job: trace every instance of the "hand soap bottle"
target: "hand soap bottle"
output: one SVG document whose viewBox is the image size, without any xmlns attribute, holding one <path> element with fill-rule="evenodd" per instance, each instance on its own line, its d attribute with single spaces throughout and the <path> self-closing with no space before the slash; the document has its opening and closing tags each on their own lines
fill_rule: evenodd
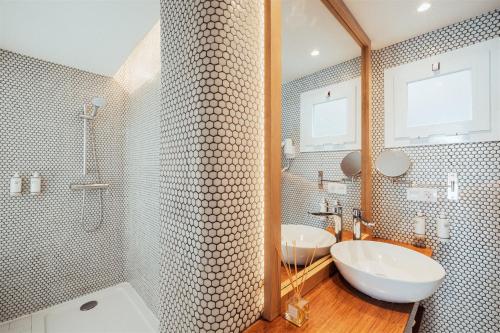
<svg viewBox="0 0 500 333">
<path fill-rule="evenodd" d="M 418 210 L 416 218 L 415 216 L 413 220 L 414 228 L 414 238 L 413 245 L 417 247 L 423 248 L 427 245 L 425 244 L 426 236 L 426 220 L 424 215 L 422 211 Z"/>
<path fill-rule="evenodd" d="M 41 192 L 41 178 L 39 173 L 38 172 L 34 172 L 30 179 L 30 194 L 33 195 L 39 195 Z"/>
<path fill-rule="evenodd" d="M 449 221 L 446 216 L 445 212 L 441 212 L 437 220 L 437 235 L 441 243 L 447 243 L 450 238 L 450 225 Z"/>
<path fill-rule="evenodd" d="M 17 171 L 11 179 L 10 184 L 10 195 L 13 196 L 21 196 L 22 186 L 22 179 L 19 174 Z"/>
</svg>

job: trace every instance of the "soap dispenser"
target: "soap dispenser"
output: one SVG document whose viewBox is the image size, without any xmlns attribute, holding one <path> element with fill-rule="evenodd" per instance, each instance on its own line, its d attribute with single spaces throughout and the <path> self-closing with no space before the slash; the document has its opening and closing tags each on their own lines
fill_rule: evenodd
<svg viewBox="0 0 500 333">
<path fill-rule="evenodd" d="M 426 246 L 425 244 L 426 236 L 426 220 L 424 215 L 422 211 L 419 210 L 413 220 L 414 228 L 414 240 L 413 245 L 417 247 L 421 247 L 422 248 Z"/>
<path fill-rule="evenodd" d="M 447 243 L 450 238 L 450 225 L 449 221 L 446 216 L 445 212 L 441 212 L 438 217 L 437 222 L 437 235 L 441 243 Z"/>
<path fill-rule="evenodd" d="M 16 172 L 13 176 L 10 181 L 10 195 L 13 196 L 21 196 L 22 188 L 22 180 L 18 172 Z"/>
<path fill-rule="evenodd" d="M 30 194 L 33 195 L 39 195 L 41 192 L 41 178 L 39 173 L 35 171 L 31 177 L 30 180 Z"/>
</svg>

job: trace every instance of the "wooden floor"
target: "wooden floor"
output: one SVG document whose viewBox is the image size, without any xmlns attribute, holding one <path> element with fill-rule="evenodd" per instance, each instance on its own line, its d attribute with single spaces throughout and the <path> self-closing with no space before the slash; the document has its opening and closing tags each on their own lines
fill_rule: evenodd
<svg viewBox="0 0 500 333">
<path fill-rule="evenodd" d="M 312 333 L 370 333 L 374 332 L 393 333 L 403 333 L 409 318 L 413 304 L 400 304 L 383 302 L 371 298 L 359 292 L 350 286 L 338 273 L 322 282 L 304 297 L 310 301 L 310 318 L 304 326 L 298 328 L 281 317 L 277 318 L 271 322 L 260 320 L 249 328 L 245 333 L 291 332 Z"/>
</svg>

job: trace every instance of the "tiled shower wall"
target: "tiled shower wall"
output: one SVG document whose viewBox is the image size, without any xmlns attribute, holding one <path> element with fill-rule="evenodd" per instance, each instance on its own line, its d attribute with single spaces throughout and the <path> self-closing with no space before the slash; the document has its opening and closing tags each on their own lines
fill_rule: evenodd
<svg viewBox="0 0 500 333">
<path fill-rule="evenodd" d="M 159 282 L 160 242 L 159 201 L 160 162 L 159 158 L 160 142 L 160 77 L 158 72 L 155 77 L 130 94 L 126 119 L 126 159 L 125 163 L 126 191 L 126 218 L 127 228 L 126 249 L 127 259 L 126 263 L 127 279 L 141 296 L 152 310 L 156 313 L 158 306 Z"/>
<path fill-rule="evenodd" d="M 421 183 L 445 183 L 448 172 L 458 172 L 461 199 L 457 202 L 448 202 L 444 190 L 439 190 L 440 200 L 434 204 L 422 204 L 406 201 L 405 186 L 396 184 L 374 172 L 373 191 L 373 218 L 377 224 L 375 232 L 377 236 L 408 242 L 412 241 L 412 218 L 419 208 L 424 211 L 428 220 L 428 245 L 434 249 L 434 256 L 444 267 L 447 273 L 445 281 L 436 294 L 424 302 L 425 311 L 421 332 L 500 332 L 500 303 L 498 286 L 500 267 L 500 144 L 496 142 L 478 143 L 403 148 L 412 161 L 412 167 L 405 179 Z M 500 11 L 497 10 L 411 39 L 373 52 L 373 153 L 375 158 L 384 148 L 384 94 L 383 77 L 385 69 L 414 61 L 500 36 Z M 436 219 L 440 211 L 444 211 L 451 221 L 452 235 L 451 241 L 446 244 L 439 243 L 436 234 Z"/>
<path fill-rule="evenodd" d="M 160 229 L 159 210 L 160 198 L 159 193 L 160 169 L 160 30 L 159 20 L 137 45 L 113 77 L 128 93 L 127 108 L 125 114 L 125 191 L 126 195 L 125 204 L 126 239 L 125 243 L 126 263 L 126 277 L 153 312 L 157 315 L 158 307 L 159 282 L 160 242 L 159 237 Z"/>
<path fill-rule="evenodd" d="M 160 322 L 162 332 L 241 332 L 260 316 L 263 303 L 263 102 L 263 25 L 263 1 L 232 0 L 218 1 L 173 1 L 161 0 L 162 67 L 161 72 L 161 214 Z"/>
<path fill-rule="evenodd" d="M 325 179 L 339 180 L 345 177 L 340 168 L 341 160 L 351 151 L 337 151 L 333 152 L 316 152 L 298 153 L 296 158 L 291 160 L 290 169 L 282 173 L 282 224 L 302 224 L 325 228 L 327 223 L 307 213 L 319 211 L 319 205 L 323 198 L 327 199 L 332 206 L 335 199 L 343 206 L 345 228 L 350 229 L 351 214 L 353 207 L 360 207 L 360 186 L 359 179 L 347 182 L 347 195 L 330 194 L 325 190 L 318 190 L 317 175 L 320 170 L 324 171 Z M 355 78 L 360 76 L 360 58 L 355 58 L 301 78 L 282 84 L 282 139 L 291 138 L 299 151 L 300 149 L 300 97 L 301 93 Z M 283 161 L 283 167 L 287 162 Z"/>
<path fill-rule="evenodd" d="M 112 79 L 67 67 L 0 50 L 0 292 L 0 321 L 10 319 L 125 280 L 124 267 L 124 128 L 125 91 Z M 97 192 L 88 192 L 84 221 L 81 220 L 82 193 L 69 191 L 69 183 L 96 180 L 95 163 L 91 158 L 90 176 L 82 177 L 82 121 L 79 117 L 82 111 L 82 102 L 96 95 L 105 97 L 108 105 L 101 109 L 93 124 L 97 142 L 97 153 L 103 181 L 111 184 L 110 189 L 104 193 L 104 221 L 98 230 L 86 233 L 84 229 L 93 229 L 99 223 L 99 198 Z M 22 197 L 9 197 L 9 181 L 14 172 L 19 172 L 23 177 L 24 184 Z M 35 171 L 41 172 L 42 180 L 42 195 L 30 196 L 28 192 L 28 176 Z"/>
</svg>

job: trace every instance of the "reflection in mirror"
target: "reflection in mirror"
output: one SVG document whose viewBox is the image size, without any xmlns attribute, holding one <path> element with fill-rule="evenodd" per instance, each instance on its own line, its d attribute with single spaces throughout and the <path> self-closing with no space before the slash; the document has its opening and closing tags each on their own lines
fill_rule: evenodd
<svg viewBox="0 0 500 333">
<path fill-rule="evenodd" d="M 296 264 L 304 267 L 309 257 L 309 261 L 313 255 L 315 260 L 329 254 L 330 247 L 336 242 L 335 236 L 327 231 L 304 225 L 282 225 L 281 231 L 282 233 L 282 241 L 281 248 L 284 261 L 290 264 L 298 263 Z M 310 242 L 313 238 L 316 242 Z"/>
<path fill-rule="evenodd" d="M 356 152 L 351 152 L 345 156 L 342 160 L 341 165 L 341 169 L 342 171 L 347 177 L 352 178 L 358 176 L 361 172 L 361 153 L 358 151 L 354 151 Z"/>
<path fill-rule="evenodd" d="M 405 174 L 409 169 L 411 165 L 411 162 L 407 154 L 402 151 L 396 150 L 386 150 L 381 153 L 376 160 L 375 163 L 376 170 L 382 174 L 388 177 L 399 177 Z"/>
<path fill-rule="evenodd" d="M 282 182 L 282 253 L 285 261 L 292 262 L 294 243 L 299 271 L 304 263 L 304 256 L 311 255 L 316 247 L 314 266 L 331 259 L 329 249 L 336 241 L 335 233 L 331 231 L 334 225 L 351 228 L 348 217 L 342 224 L 342 210 L 348 212 L 360 207 L 360 181 L 341 183 L 345 177 L 340 164 L 345 156 L 349 156 L 346 172 L 355 175 L 360 173 L 360 95 L 361 49 L 342 26 L 320 0 L 283 0 L 282 5 Z M 282 290 L 287 287 L 288 276 L 282 266 Z M 288 243 L 288 256 L 285 250 Z"/>
</svg>

